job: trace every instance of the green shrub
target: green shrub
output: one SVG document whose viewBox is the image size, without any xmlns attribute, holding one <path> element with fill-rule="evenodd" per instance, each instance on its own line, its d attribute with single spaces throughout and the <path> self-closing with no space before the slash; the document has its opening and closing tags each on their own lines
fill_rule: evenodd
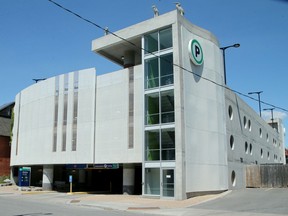
<svg viewBox="0 0 288 216">
<path fill-rule="evenodd" d="M 0 184 L 5 182 L 3 181 L 6 179 L 10 179 L 10 177 L 8 176 L 0 176 Z"/>
</svg>

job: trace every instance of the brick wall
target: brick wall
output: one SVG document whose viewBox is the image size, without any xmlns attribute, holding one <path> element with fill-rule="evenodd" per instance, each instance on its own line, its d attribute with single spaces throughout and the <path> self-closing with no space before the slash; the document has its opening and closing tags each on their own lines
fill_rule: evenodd
<svg viewBox="0 0 288 216">
<path fill-rule="evenodd" d="M 0 136 L 0 176 L 6 175 L 9 176 L 10 174 L 10 147 L 9 143 L 10 141 L 10 137 L 2 136 Z"/>
</svg>

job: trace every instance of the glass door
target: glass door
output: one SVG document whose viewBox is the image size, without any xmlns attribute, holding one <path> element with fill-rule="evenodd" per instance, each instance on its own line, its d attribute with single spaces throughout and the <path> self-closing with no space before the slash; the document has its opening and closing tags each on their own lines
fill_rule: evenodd
<svg viewBox="0 0 288 216">
<path fill-rule="evenodd" d="M 174 169 L 163 169 L 162 172 L 162 196 L 165 197 L 174 197 Z"/>
</svg>

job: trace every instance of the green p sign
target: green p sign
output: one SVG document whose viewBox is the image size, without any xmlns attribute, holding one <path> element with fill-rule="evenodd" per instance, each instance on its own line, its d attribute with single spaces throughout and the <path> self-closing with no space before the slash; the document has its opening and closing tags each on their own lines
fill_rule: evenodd
<svg viewBox="0 0 288 216">
<path fill-rule="evenodd" d="M 195 65 L 202 65 L 203 63 L 203 52 L 202 48 L 200 44 L 196 39 L 193 39 L 189 41 L 188 49 L 190 58 Z"/>
</svg>

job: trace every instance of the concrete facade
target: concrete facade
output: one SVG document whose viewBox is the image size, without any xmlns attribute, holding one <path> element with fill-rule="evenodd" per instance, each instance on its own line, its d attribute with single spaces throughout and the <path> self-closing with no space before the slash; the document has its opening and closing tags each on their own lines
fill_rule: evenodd
<svg viewBox="0 0 288 216">
<path fill-rule="evenodd" d="M 225 94 L 226 100 L 226 119 L 227 135 L 226 139 L 228 152 L 228 176 L 230 176 L 229 184 L 229 188 L 242 188 L 246 186 L 245 165 L 270 164 L 276 163 L 277 164 L 286 164 L 285 157 L 284 131 L 282 123 L 280 119 L 275 119 L 275 127 L 273 128 L 266 122 L 250 107 L 237 95 L 229 90 L 226 90 Z"/>
<path fill-rule="evenodd" d="M 32 172 L 44 177 L 36 179 L 46 188 L 51 189 L 56 182 L 58 187 L 67 186 L 68 177 L 72 176 L 79 189 L 88 189 L 112 193 L 133 193 L 148 196 L 181 200 L 198 194 L 215 193 L 227 190 L 245 187 L 245 165 L 253 163 L 284 163 L 284 136 L 281 121 L 277 121 L 277 131 L 260 118 L 253 110 L 236 95 L 224 87 L 223 60 L 217 39 L 209 32 L 190 23 L 176 11 L 173 11 L 116 32 L 124 40 L 109 34 L 92 42 L 92 51 L 124 67 L 124 69 L 103 75 L 97 76 L 95 69 L 81 70 L 53 77 L 35 84 L 23 90 L 16 96 L 15 113 L 11 154 L 11 165 L 16 177 L 18 168 L 24 166 L 32 166 Z M 202 54 L 202 59 L 196 59 L 197 56 Z"/>
</svg>

